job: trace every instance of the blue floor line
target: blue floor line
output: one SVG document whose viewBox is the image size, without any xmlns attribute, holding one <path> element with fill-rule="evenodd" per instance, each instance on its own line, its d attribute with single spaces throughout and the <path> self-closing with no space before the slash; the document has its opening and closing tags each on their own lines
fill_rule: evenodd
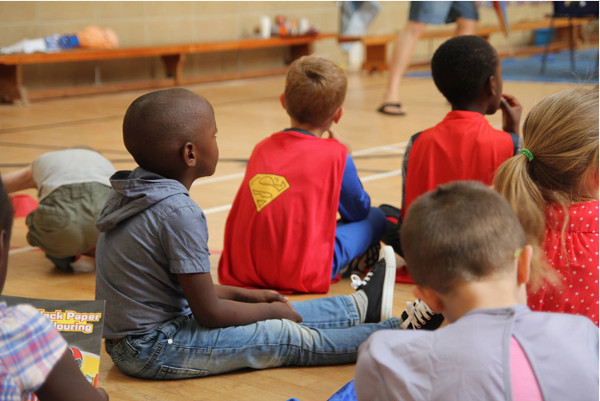
<svg viewBox="0 0 600 401">
<path fill-rule="evenodd" d="M 502 60 L 502 77 L 504 81 L 556 82 L 598 84 L 598 66 L 597 62 L 598 52 L 597 48 L 589 50 L 579 51 L 575 52 L 575 72 L 571 71 L 570 60 L 570 54 L 568 50 L 549 54 L 546 63 L 546 71 L 541 75 L 542 57 L 541 53 L 530 57 L 520 58 L 506 58 Z M 419 72 L 411 72 L 406 74 L 407 77 L 431 77 L 430 71 L 423 71 Z"/>
</svg>

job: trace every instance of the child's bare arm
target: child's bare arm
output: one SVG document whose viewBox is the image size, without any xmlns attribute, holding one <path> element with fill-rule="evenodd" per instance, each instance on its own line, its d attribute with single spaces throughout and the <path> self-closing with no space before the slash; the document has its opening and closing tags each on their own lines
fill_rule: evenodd
<svg viewBox="0 0 600 401">
<path fill-rule="evenodd" d="M 214 285 L 217 296 L 222 299 L 227 299 L 235 301 L 250 303 L 269 302 L 288 302 L 288 298 L 272 290 L 254 290 L 237 287 L 216 284 Z"/>
<path fill-rule="evenodd" d="M 201 325 L 209 327 L 225 327 L 250 324 L 267 319 L 287 319 L 297 322 L 302 322 L 302 317 L 286 302 L 267 302 L 253 303 L 241 302 L 219 298 L 211 277 L 210 273 L 196 273 L 192 274 L 179 274 L 178 278 L 195 318 Z"/>
<path fill-rule="evenodd" d="M 105 401 L 109 400 L 107 393 L 101 388 L 95 389 L 84 377 L 68 349 L 67 349 L 51 371 L 43 385 L 39 388 L 36 394 L 41 401 Z"/>
<path fill-rule="evenodd" d="M 515 97 L 507 94 L 502 94 L 500 105 L 502 110 L 503 118 L 503 131 L 510 132 L 519 135 L 520 127 L 520 122 L 522 111 L 522 107 Z"/>
<path fill-rule="evenodd" d="M 36 188 L 36 184 L 33 178 L 32 164 L 24 168 L 3 174 L 2 175 L 2 182 L 8 193 L 11 193 L 26 189 Z"/>
</svg>

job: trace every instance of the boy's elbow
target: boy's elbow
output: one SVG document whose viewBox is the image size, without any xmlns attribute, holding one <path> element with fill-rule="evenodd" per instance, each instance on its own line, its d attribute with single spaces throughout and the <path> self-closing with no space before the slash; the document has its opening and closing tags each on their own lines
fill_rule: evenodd
<svg viewBox="0 0 600 401">
<path fill-rule="evenodd" d="M 370 210 L 370 205 L 366 205 L 362 204 L 358 205 L 352 210 L 347 213 L 347 217 L 345 220 L 350 222 L 354 222 L 361 221 L 367 218 L 368 215 Z"/>
<path fill-rule="evenodd" d="M 364 207 L 357 211 L 357 217 L 359 217 L 355 220 L 362 220 L 366 219 L 369 213 L 370 209 L 370 205 L 365 205 Z"/>
<path fill-rule="evenodd" d="M 352 198 L 354 199 L 347 199 L 344 202 L 340 202 L 339 211 L 341 216 L 343 220 L 350 222 L 360 221 L 366 219 L 369 213 L 371 206 L 370 198 L 367 196 Z"/>
<path fill-rule="evenodd" d="M 207 308 L 199 310 L 192 308 L 192 313 L 196 321 L 201 325 L 205 327 L 212 328 L 218 328 L 227 326 L 227 322 L 223 318 L 224 314 L 220 312 L 218 306 L 213 308 Z"/>
</svg>

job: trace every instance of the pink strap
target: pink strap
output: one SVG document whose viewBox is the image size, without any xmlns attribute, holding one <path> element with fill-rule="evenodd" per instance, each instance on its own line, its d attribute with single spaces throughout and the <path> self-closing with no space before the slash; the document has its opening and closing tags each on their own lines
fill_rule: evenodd
<svg viewBox="0 0 600 401">
<path fill-rule="evenodd" d="M 518 401 L 543 401 L 542 395 L 535 375 L 526 355 L 518 341 L 512 336 L 511 341 L 510 357 L 513 400 Z"/>
</svg>

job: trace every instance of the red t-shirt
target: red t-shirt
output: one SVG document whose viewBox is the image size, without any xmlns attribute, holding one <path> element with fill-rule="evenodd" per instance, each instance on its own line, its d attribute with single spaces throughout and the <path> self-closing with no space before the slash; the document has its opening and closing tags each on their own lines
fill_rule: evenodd
<svg viewBox="0 0 600 401">
<path fill-rule="evenodd" d="M 546 210 L 546 230 L 542 246 L 543 251 L 549 263 L 561 276 L 562 287 L 557 288 L 545 285 L 535 293 L 528 293 L 528 305 L 532 310 L 569 313 L 587 316 L 597 325 L 599 324 L 599 282 L 599 256 L 598 235 L 599 201 L 590 201 L 571 205 L 568 209 L 569 217 L 563 238 L 561 234 L 564 220 L 564 213 L 561 207 L 554 205 L 549 205 Z"/>
<path fill-rule="evenodd" d="M 402 219 L 404 218 L 409 206 L 416 198 L 440 185 L 453 181 L 464 180 L 473 180 L 480 181 L 487 185 L 491 185 L 494 173 L 503 162 L 514 155 L 519 147 L 519 139 L 517 135 L 494 129 L 481 113 L 467 111 L 450 111 L 439 124 L 412 137 L 404 157 L 404 173 Z"/>
<path fill-rule="evenodd" d="M 245 177 L 237 194 L 226 222 L 223 253 L 219 262 L 219 281 L 223 284 L 253 288 L 268 288 L 287 292 L 326 293 L 329 289 L 334 248 L 336 220 L 340 191 L 348 150 L 335 139 L 325 139 L 289 130 L 275 134 L 257 144 L 249 160 Z"/>
</svg>

